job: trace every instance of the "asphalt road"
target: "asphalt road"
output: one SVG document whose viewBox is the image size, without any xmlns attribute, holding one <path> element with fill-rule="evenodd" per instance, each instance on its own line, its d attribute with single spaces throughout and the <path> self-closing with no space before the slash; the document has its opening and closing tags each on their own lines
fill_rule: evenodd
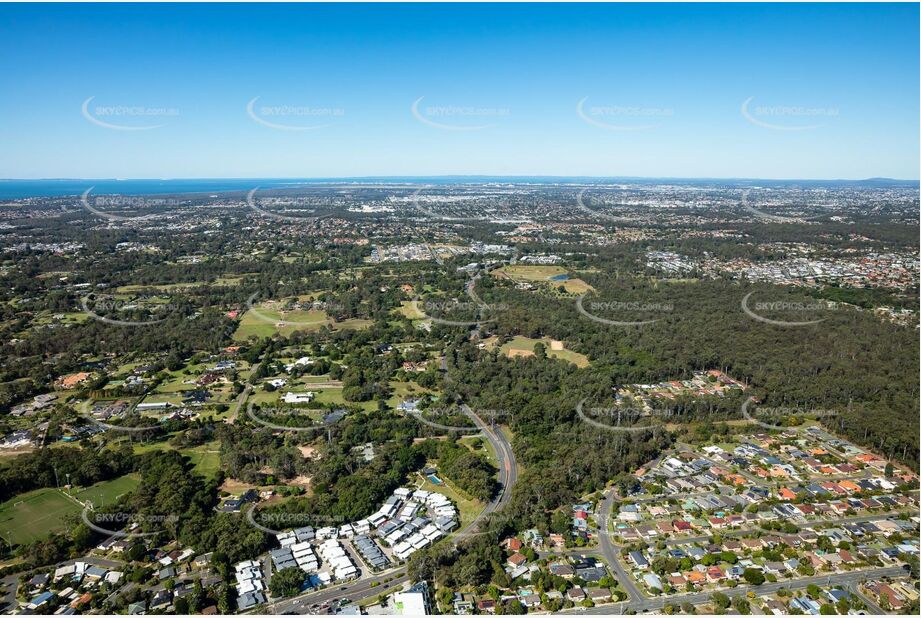
<svg viewBox="0 0 921 618">
<path fill-rule="evenodd" d="M 492 446 L 501 462 L 499 467 L 498 478 L 500 489 L 498 495 L 487 506 L 474 523 L 478 523 L 485 515 L 502 509 L 511 501 L 512 490 L 518 479 L 517 463 L 510 443 L 500 428 L 489 425 L 467 405 L 463 404 L 461 408 L 480 430 Z"/>
<path fill-rule="evenodd" d="M 800 528 L 810 528 L 818 525 L 831 524 L 857 523 L 877 521 L 893 518 L 902 510 L 878 514 L 840 517 L 793 522 Z M 740 537 L 764 530 L 760 528 L 746 528 L 742 529 L 730 529 L 714 531 L 710 534 L 692 537 L 671 538 L 665 541 L 669 546 L 709 542 L 710 538 L 717 535 L 725 538 L 730 537 Z"/>
<path fill-rule="evenodd" d="M 793 590 L 803 589 L 810 585 L 850 587 L 865 579 L 902 575 L 906 572 L 900 567 L 886 567 L 839 574 L 825 575 L 763 584 L 759 586 L 741 585 L 732 589 L 722 589 L 721 592 L 732 598 L 746 595 L 749 590 L 759 595 L 775 593 L 782 588 Z M 619 614 L 629 610 L 639 612 L 661 610 L 666 604 L 679 605 L 685 603 L 700 605 L 708 603 L 712 592 L 694 593 L 646 598 L 618 603 L 601 605 L 591 608 L 574 608 L 559 613 L 614 614 Z"/>
<path fill-rule="evenodd" d="M 311 606 L 328 604 L 346 597 L 353 602 L 380 595 L 386 590 L 409 581 L 405 567 L 399 567 L 370 577 L 366 577 L 344 585 L 335 585 L 320 591 L 305 594 L 268 604 L 268 611 L 275 614 L 311 614 Z M 504 508 L 510 501 L 513 489 L 518 477 L 517 464 L 510 443 L 501 430 L 490 426 L 466 404 L 460 407 L 476 425 L 495 450 L 500 461 L 498 477 L 500 490 L 491 502 L 487 504 L 477 517 L 450 538 L 457 539 L 473 535 L 481 523 L 488 515 Z"/>
<path fill-rule="evenodd" d="M 5 591 L 0 598 L 0 612 L 9 613 L 18 606 L 16 599 L 16 593 L 21 573 L 15 573 L 0 579 L 0 588 L 5 587 Z M 86 556 L 80 558 L 72 559 L 55 564 L 56 565 L 46 567 L 47 571 L 79 562 L 85 562 L 92 565 L 118 570 L 124 567 L 125 563 L 121 561 L 101 558 L 93 556 Z"/>
<path fill-rule="evenodd" d="M 329 604 L 337 600 L 345 598 L 355 601 L 379 595 L 391 586 L 401 585 L 409 580 L 405 567 L 400 567 L 374 576 L 361 579 L 345 585 L 336 585 L 320 591 L 286 599 L 273 603 L 269 603 L 266 607 L 269 613 L 278 614 L 306 614 L 311 613 L 311 606 Z"/>
<path fill-rule="evenodd" d="M 638 602 L 645 597 L 636 585 L 633 578 L 626 570 L 622 564 L 620 558 L 621 548 L 613 543 L 610 533 L 610 524 L 615 497 L 613 488 L 607 491 L 599 507 L 598 525 L 599 529 L 600 549 L 603 556 L 628 596 L 628 601 Z"/>
</svg>

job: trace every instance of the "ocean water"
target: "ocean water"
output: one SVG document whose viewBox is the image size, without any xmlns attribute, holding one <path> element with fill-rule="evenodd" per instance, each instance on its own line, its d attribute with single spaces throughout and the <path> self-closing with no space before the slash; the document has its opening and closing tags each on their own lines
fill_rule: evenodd
<svg viewBox="0 0 921 618">
<path fill-rule="evenodd" d="M 0 199 L 18 199 L 32 197 L 48 197 L 77 196 L 92 187 L 94 195 L 108 194 L 131 195 L 148 195 L 186 193 L 212 193 L 224 191 L 246 191 L 258 187 L 265 189 L 293 187 L 313 182 L 318 184 L 321 180 L 260 179 L 110 179 L 43 179 L 41 180 L 0 180 Z"/>
<path fill-rule="evenodd" d="M 392 177 L 356 177 L 287 179 L 283 178 L 139 179 L 40 179 L 36 180 L 0 179 L 0 199 L 19 199 L 33 197 L 49 197 L 78 196 L 92 187 L 94 195 L 153 195 L 187 193 L 215 193 L 227 191 L 248 191 L 257 187 L 261 189 L 279 189 L 313 185 L 358 183 L 362 184 L 435 185 L 494 183 L 509 183 L 548 184 L 622 182 L 651 185 L 666 182 L 704 186 L 747 187 L 755 183 L 761 186 L 888 187 L 918 187 L 918 180 L 869 179 L 863 180 L 768 180 L 746 179 L 687 179 L 616 177 L 607 178 L 542 176 L 538 177 L 516 176 L 503 177 L 493 176 L 450 176 L 428 177 L 396 176 Z"/>
<path fill-rule="evenodd" d="M 404 177 L 362 177 L 358 178 L 322 178 L 300 179 L 259 178 L 201 179 L 42 179 L 36 180 L 0 179 L 0 199 L 19 199 L 33 197 L 50 197 L 79 196 L 92 187 L 93 195 L 154 195 L 184 193 L 216 193 L 224 191 L 248 191 L 257 187 L 261 189 L 272 189 L 293 188 L 312 185 L 358 183 L 401 184 L 447 184 L 482 181 L 480 177 L 454 177 L 432 178 Z"/>
</svg>

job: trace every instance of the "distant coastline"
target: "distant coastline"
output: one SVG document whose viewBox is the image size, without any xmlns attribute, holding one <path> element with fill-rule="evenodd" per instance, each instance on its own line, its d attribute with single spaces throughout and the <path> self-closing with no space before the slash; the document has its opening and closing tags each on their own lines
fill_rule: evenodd
<svg viewBox="0 0 921 618">
<path fill-rule="evenodd" d="M 91 188 L 94 194 L 151 195 L 186 193 L 212 193 L 246 191 L 258 187 L 262 189 L 280 189 L 329 184 L 433 184 L 437 185 L 494 183 L 545 184 L 598 184 L 615 183 L 656 184 L 673 183 L 747 187 L 756 186 L 778 186 L 800 185 L 804 186 L 905 187 L 918 186 L 919 181 L 879 178 L 853 180 L 839 179 L 835 180 L 714 178 L 546 176 L 395 176 L 308 178 L 225 178 L 175 179 L 0 179 L 0 199 L 12 200 L 39 197 L 56 197 L 77 196 Z"/>
</svg>

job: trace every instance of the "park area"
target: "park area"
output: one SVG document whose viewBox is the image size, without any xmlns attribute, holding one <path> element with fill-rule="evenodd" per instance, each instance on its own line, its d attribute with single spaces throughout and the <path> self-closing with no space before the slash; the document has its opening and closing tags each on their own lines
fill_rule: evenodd
<svg viewBox="0 0 921 618">
<path fill-rule="evenodd" d="M 95 505 L 109 504 L 125 493 L 129 493 L 137 487 L 139 480 L 136 475 L 127 475 L 115 479 L 101 482 L 81 490 L 71 490 L 72 497 L 55 488 L 44 488 L 24 493 L 14 497 L 0 505 L 0 534 L 14 545 L 28 543 L 45 537 L 52 532 L 61 532 L 67 528 L 69 515 L 76 520 L 83 508 L 79 502 L 91 501 Z"/>
<path fill-rule="evenodd" d="M 244 313 L 234 334 L 234 340 L 243 341 L 253 336 L 259 338 L 270 337 L 277 333 L 286 336 L 298 331 L 307 331 L 318 330 L 324 326 L 328 326 L 334 329 L 353 329 L 366 328 L 372 324 L 371 320 L 351 319 L 338 322 L 328 316 L 325 311 L 318 309 L 305 309 L 284 310 L 285 305 L 278 301 L 266 301 L 252 307 Z"/>
<path fill-rule="evenodd" d="M 544 343 L 547 356 L 574 364 L 581 368 L 589 366 L 589 359 L 584 355 L 566 349 L 562 342 L 545 337 L 540 339 L 535 339 L 521 336 L 517 336 L 500 347 L 500 352 L 510 358 L 534 356 L 534 348 L 537 343 Z"/>
<path fill-rule="evenodd" d="M 505 266 L 492 272 L 493 276 L 502 279 L 507 279 L 517 284 L 527 283 L 531 284 L 540 283 L 550 286 L 554 290 L 562 286 L 566 294 L 582 295 L 594 289 L 581 279 L 571 277 L 563 267 L 554 265 L 537 265 L 515 264 Z"/>
</svg>

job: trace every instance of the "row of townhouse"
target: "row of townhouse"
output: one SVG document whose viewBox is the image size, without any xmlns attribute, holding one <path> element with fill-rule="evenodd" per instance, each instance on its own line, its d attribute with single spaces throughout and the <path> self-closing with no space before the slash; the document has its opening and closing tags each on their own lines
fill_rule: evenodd
<svg viewBox="0 0 921 618">
<path fill-rule="evenodd" d="M 249 560 L 235 564 L 235 574 L 238 610 L 244 611 L 266 602 L 265 591 L 266 587 L 260 562 L 253 560 Z"/>
<path fill-rule="evenodd" d="M 358 569 L 353 563 L 351 558 L 340 541 L 333 539 L 328 539 L 319 545 L 318 552 L 324 561 L 329 567 L 328 573 L 332 574 L 336 580 L 347 580 L 357 578 L 360 574 Z"/>
</svg>

